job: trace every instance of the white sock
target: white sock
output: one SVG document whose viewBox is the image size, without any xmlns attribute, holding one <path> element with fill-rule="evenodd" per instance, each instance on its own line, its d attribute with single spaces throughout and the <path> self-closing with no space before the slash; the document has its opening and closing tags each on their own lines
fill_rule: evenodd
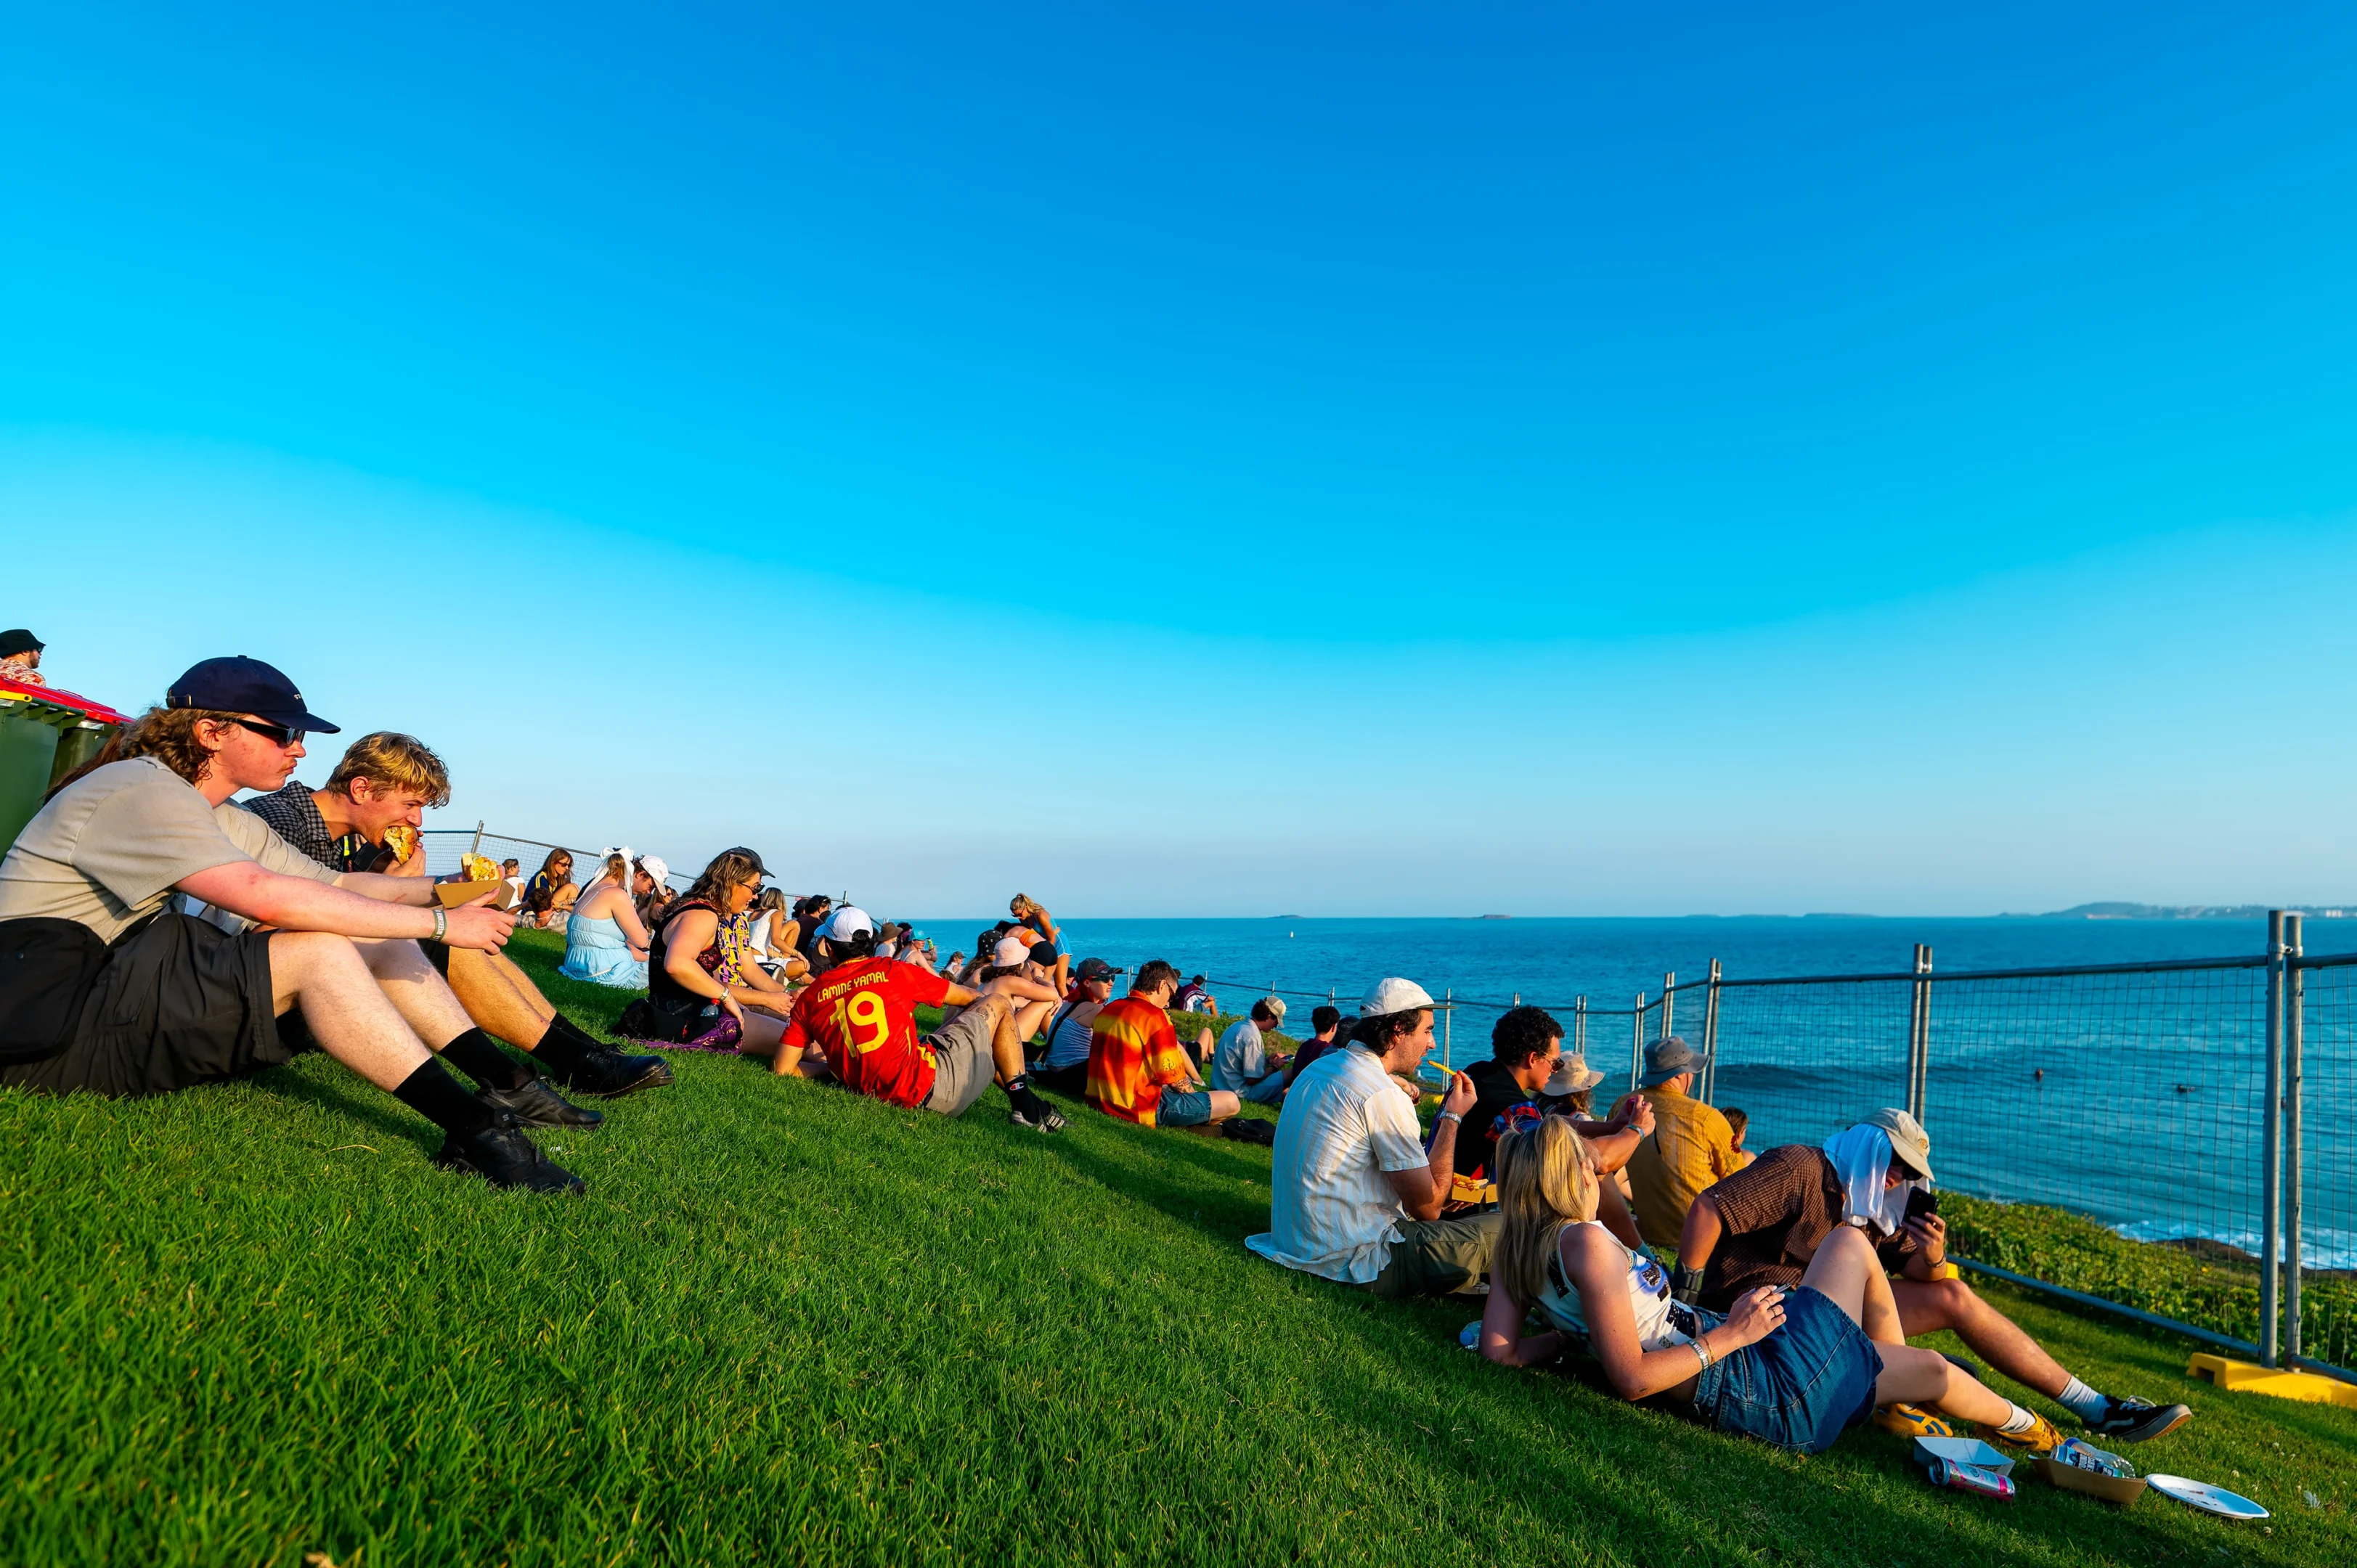
<svg viewBox="0 0 2357 1568">
<path fill-rule="evenodd" d="M 2028 1433 L 2035 1426 L 2038 1419 L 2034 1412 L 2018 1404 L 2011 1404 L 2012 1415 L 1997 1428 L 1999 1433 L 2009 1435 L 2017 1435 Z"/>
<path fill-rule="evenodd" d="M 2090 1388 L 2073 1375 L 2064 1389 L 2056 1398 L 2058 1402 L 2070 1409 L 2090 1425 L 2105 1415 L 2109 1402 L 2107 1396 Z"/>
</svg>

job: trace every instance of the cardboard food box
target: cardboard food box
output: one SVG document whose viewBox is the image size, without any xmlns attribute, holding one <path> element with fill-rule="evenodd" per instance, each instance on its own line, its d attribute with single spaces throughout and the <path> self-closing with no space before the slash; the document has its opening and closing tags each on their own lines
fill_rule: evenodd
<svg viewBox="0 0 2357 1568">
<path fill-rule="evenodd" d="M 1975 1438 L 1921 1436 L 1912 1441 L 1916 1462 L 1929 1468 L 1937 1461 L 1971 1466 L 2001 1476 L 2009 1476 L 2015 1462 L 2011 1456 Z"/>
<path fill-rule="evenodd" d="M 497 893 L 489 902 L 489 907 L 503 910 L 512 910 L 522 902 L 512 884 L 502 879 L 493 882 L 435 883 L 436 897 L 445 909 L 473 902 L 487 888 L 497 888 Z"/>
<path fill-rule="evenodd" d="M 2148 1482 L 2141 1477 L 2121 1477 L 2084 1469 L 2048 1455 L 2038 1455 L 2035 1464 L 2042 1478 L 2057 1487 L 2085 1493 L 2124 1507 L 2133 1505 L 2147 1487 Z"/>
</svg>

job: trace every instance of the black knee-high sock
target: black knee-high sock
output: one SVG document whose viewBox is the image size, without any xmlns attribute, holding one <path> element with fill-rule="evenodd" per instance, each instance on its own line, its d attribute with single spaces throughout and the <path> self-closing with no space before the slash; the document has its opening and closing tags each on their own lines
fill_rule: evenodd
<svg viewBox="0 0 2357 1568">
<path fill-rule="evenodd" d="M 457 1083 L 436 1059 L 427 1059 L 393 1090 L 398 1099 L 449 1133 L 461 1136 L 485 1130 L 491 1124 L 492 1111 Z"/>
<path fill-rule="evenodd" d="M 485 1088 L 510 1090 L 521 1089 L 534 1079 L 533 1071 L 506 1055 L 480 1028 L 471 1028 L 446 1044 L 438 1054 L 444 1061 L 459 1069 Z"/>
<path fill-rule="evenodd" d="M 580 1071 L 588 1066 L 589 1052 L 600 1048 L 600 1043 L 582 1030 L 561 1012 L 554 1015 L 543 1037 L 533 1048 L 533 1057 L 560 1078 Z"/>
</svg>

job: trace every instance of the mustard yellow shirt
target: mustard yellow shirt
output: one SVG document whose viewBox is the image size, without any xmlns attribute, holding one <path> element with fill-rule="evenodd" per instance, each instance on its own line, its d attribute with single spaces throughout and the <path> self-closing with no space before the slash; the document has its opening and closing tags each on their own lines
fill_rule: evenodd
<svg viewBox="0 0 2357 1568">
<path fill-rule="evenodd" d="M 1652 1106 L 1657 1120 L 1654 1133 L 1642 1141 L 1625 1166 L 1633 1196 L 1631 1206 L 1640 1235 L 1651 1245 L 1674 1248 L 1680 1240 L 1684 1219 L 1695 1197 L 1721 1178 L 1737 1171 L 1743 1162 L 1733 1149 L 1733 1129 L 1717 1110 L 1694 1100 L 1670 1086 L 1639 1090 Z"/>
</svg>

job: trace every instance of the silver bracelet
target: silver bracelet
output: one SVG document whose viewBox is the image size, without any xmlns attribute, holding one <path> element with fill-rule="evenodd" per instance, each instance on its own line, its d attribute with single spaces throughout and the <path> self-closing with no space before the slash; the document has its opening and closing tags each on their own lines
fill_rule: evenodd
<svg viewBox="0 0 2357 1568">
<path fill-rule="evenodd" d="M 1701 1363 L 1699 1370 L 1706 1371 L 1715 1359 L 1698 1335 L 1691 1343 L 1697 1353 Z"/>
<path fill-rule="evenodd" d="M 430 940 L 437 943 L 445 941 L 447 927 L 447 911 L 437 902 L 433 910 L 434 919 L 434 929 Z"/>
</svg>

